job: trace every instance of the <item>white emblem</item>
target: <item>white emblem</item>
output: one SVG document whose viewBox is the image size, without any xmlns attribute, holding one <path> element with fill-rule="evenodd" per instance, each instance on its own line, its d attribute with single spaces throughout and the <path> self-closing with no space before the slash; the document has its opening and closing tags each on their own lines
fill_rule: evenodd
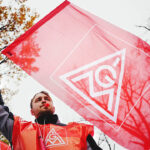
<svg viewBox="0 0 150 150">
<path fill-rule="evenodd" d="M 116 122 L 117 118 L 118 110 L 119 105 L 121 88 L 124 71 L 125 56 L 126 49 L 122 50 L 114 53 L 108 56 L 104 57 L 84 66 L 78 68 L 59 77 L 63 81 L 71 88 L 99 111 L 107 117 L 114 122 Z M 92 100 L 92 98 L 98 97 L 104 95 L 108 95 L 109 97 L 108 101 L 107 110 L 103 108 Z M 84 79 L 88 79 L 89 92 L 89 96 L 74 84 Z M 106 70 L 108 70 L 106 71 L 110 73 L 103 76 L 103 80 L 100 75 L 102 71 Z M 95 91 L 95 90 L 94 83 L 95 83 L 103 90 Z M 111 58 L 113 60 L 112 64 L 105 64 L 104 65 L 105 61 L 109 61 Z M 115 80 L 119 81 L 118 82 L 117 85 L 117 90 L 114 89 Z M 115 67 L 120 66 L 117 68 L 120 68 L 119 71 Z M 91 69 L 96 67 L 96 70 Z"/>
<path fill-rule="evenodd" d="M 66 144 L 59 134 L 56 132 L 54 128 L 53 127 L 47 135 L 45 139 L 45 146 L 47 147 L 58 146 Z"/>
</svg>

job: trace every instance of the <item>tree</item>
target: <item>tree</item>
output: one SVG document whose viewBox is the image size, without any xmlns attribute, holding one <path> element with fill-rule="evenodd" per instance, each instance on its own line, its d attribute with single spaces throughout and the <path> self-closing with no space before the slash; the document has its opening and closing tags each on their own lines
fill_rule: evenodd
<svg viewBox="0 0 150 150">
<path fill-rule="evenodd" d="M 147 22 L 143 25 L 137 25 L 138 29 L 142 31 L 142 33 L 141 38 L 146 41 L 146 42 L 150 44 L 150 37 L 149 39 L 150 31 L 150 16 L 147 20 Z"/>
<path fill-rule="evenodd" d="M 0 0 L 0 49 L 1 51 L 14 41 L 17 38 L 27 30 L 31 27 L 32 27 L 36 20 L 39 16 L 37 13 L 37 12 L 32 11 L 29 7 L 27 7 L 25 2 L 28 0 Z M 8 81 L 10 81 L 13 77 L 13 80 L 17 80 L 15 81 L 21 80 L 22 76 L 25 76 L 25 74 L 22 70 L 9 60 L 3 55 L 0 55 L 0 61 L 1 67 L 6 68 L 7 66 L 7 69 L 2 71 L 2 69 L 0 75 L 0 80 L 4 77 L 9 78 Z M 34 51 L 38 51 L 38 46 L 32 44 L 32 55 L 39 55 Z M 30 55 L 31 55 L 31 53 L 27 54 Z M 26 46 L 25 43 L 24 46 Z"/>
<path fill-rule="evenodd" d="M 0 52 L 4 49 L 9 45 L 22 34 L 26 31 L 31 27 L 33 26 L 39 16 L 40 15 L 27 6 L 26 3 L 27 0 L 0 0 Z M 11 61 L 5 56 L 1 54 L 0 57 L 0 70 L 1 68 L 0 77 L 0 85 L 2 85 L 3 81 L 3 80 L 7 80 L 7 83 L 13 80 L 13 83 L 18 84 L 19 84 L 19 81 L 25 77 L 26 77 L 26 73 Z M 10 89 L 11 88 L 6 86 L 8 85 L 3 85 L 2 94 L 5 101 L 7 103 L 17 91 Z M 33 39 L 29 39 L 32 41 L 32 45 L 30 44 L 32 47 L 32 54 L 30 53 L 27 55 L 38 55 L 38 45 L 34 44 L 34 36 Z M 4 141 L 5 143 L 9 143 L 8 142 L 1 134 L 0 136 L 0 140 Z M 25 65 L 29 67 L 30 67 L 31 69 L 33 61 L 34 60 L 28 59 L 31 65 L 27 64 Z M 25 48 L 26 44 L 24 44 Z M 36 68 L 34 68 L 35 70 L 36 72 Z"/>
</svg>

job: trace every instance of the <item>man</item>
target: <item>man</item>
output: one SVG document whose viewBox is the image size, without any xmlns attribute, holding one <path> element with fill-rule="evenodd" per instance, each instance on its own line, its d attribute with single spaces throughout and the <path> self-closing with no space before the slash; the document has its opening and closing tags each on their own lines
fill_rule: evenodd
<svg viewBox="0 0 150 150">
<path fill-rule="evenodd" d="M 10 142 L 12 145 L 14 150 L 88 150 L 99 150 L 102 148 L 99 148 L 93 139 L 91 135 L 93 134 L 93 126 L 79 123 L 70 123 L 67 125 L 60 123 L 58 117 L 55 113 L 54 115 L 55 109 L 52 99 L 51 98 L 47 92 L 43 91 L 37 93 L 32 99 L 30 104 L 31 108 L 31 114 L 35 116 L 35 123 L 25 121 L 18 117 L 13 116 L 13 114 L 9 112 L 8 107 L 4 106 L 4 103 L 0 94 L 0 130 L 6 137 Z"/>
</svg>

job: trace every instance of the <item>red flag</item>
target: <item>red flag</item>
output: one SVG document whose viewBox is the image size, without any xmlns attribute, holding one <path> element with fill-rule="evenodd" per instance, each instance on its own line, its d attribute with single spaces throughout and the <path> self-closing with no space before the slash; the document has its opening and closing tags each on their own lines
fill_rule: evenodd
<svg viewBox="0 0 150 150">
<path fill-rule="evenodd" d="M 150 148 L 150 97 L 150 46 L 145 42 L 133 35 L 93 15 L 66 1 L 58 7 L 39 22 L 2 52 L 6 55 L 34 78 L 87 120 L 91 122 L 114 140 L 126 148 L 140 150 Z"/>
</svg>

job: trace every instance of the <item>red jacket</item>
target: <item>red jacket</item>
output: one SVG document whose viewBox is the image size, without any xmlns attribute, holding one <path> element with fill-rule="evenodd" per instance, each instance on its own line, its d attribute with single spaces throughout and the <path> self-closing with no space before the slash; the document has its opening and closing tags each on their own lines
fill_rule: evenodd
<svg viewBox="0 0 150 150">
<path fill-rule="evenodd" d="M 51 124 L 42 125 L 35 123 L 23 121 L 19 117 L 15 117 L 13 131 L 12 141 L 14 150 L 63 150 L 86 150 L 87 148 L 86 140 L 88 135 L 89 134 L 93 135 L 93 126 L 79 123 L 70 123 L 66 126 L 62 126 Z"/>
</svg>

